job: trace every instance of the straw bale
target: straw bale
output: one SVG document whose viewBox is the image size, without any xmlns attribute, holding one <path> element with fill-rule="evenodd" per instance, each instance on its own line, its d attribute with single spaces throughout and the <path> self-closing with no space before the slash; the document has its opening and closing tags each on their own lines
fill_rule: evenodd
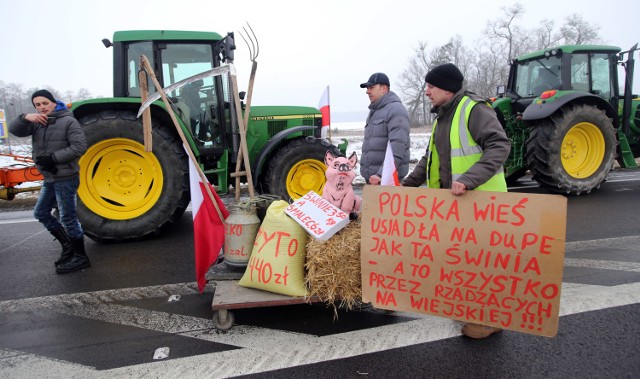
<svg viewBox="0 0 640 379">
<path fill-rule="evenodd" d="M 305 281 L 310 292 L 308 296 L 316 296 L 322 301 L 333 305 L 337 318 L 337 307 L 345 308 L 349 310 L 361 305 L 361 280 L 360 251 L 361 233 L 360 229 L 361 223 L 359 219 L 351 222 L 328 240 L 323 242 L 312 238 L 307 242 L 306 265 L 307 272 Z"/>
</svg>

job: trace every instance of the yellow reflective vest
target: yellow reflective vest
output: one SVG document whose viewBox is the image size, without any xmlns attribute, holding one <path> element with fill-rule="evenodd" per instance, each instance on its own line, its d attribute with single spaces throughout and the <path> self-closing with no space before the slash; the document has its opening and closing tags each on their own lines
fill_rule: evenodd
<svg viewBox="0 0 640 379">
<path fill-rule="evenodd" d="M 468 128 L 469 116 L 473 108 L 478 102 L 473 100 L 467 96 L 463 96 L 460 101 L 455 111 L 452 121 L 450 133 L 451 155 L 451 163 L 452 181 L 455 181 L 478 161 L 480 160 L 483 152 L 481 147 L 474 141 Z M 429 188 L 441 188 L 440 175 L 440 160 L 434 142 L 434 136 L 437 125 L 437 119 L 432 127 L 432 136 L 429 143 L 429 151 L 427 163 L 427 184 Z M 493 177 L 475 189 L 476 190 L 503 192 L 507 192 L 507 188 L 503 166 L 500 167 Z"/>
</svg>

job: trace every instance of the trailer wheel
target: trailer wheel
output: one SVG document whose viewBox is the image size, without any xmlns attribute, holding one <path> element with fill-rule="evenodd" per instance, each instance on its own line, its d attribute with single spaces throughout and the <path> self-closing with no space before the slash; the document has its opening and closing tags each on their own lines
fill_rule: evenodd
<svg viewBox="0 0 640 379">
<path fill-rule="evenodd" d="M 298 199 L 311 190 L 321 195 L 326 181 L 325 175 L 326 167 L 324 160 L 327 151 L 331 150 L 336 156 L 342 155 L 337 147 L 322 139 L 310 137 L 292 139 L 281 146 L 268 162 L 268 166 L 260 180 L 261 192 L 280 196 L 286 201 Z"/>
<path fill-rule="evenodd" d="M 589 193 L 600 186 L 613 166 L 617 143 L 615 129 L 611 121 L 603 111 L 594 106 L 584 105 L 576 105 L 563 110 L 546 119 L 539 125 L 534 127 L 526 144 L 526 158 L 534 180 L 552 192 L 575 195 Z"/>
<path fill-rule="evenodd" d="M 98 114 L 86 115 L 79 120 L 84 127 L 88 148 L 80 160 L 80 178 L 78 216 L 86 235 L 98 242 L 116 242 L 140 239 L 156 235 L 181 217 L 190 202 L 188 160 L 182 145 L 168 127 L 153 118 L 153 151 L 162 153 L 145 152 L 141 119 L 136 119 L 135 113 L 127 111 L 105 111 Z"/>
<path fill-rule="evenodd" d="M 235 322 L 235 317 L 232 312 L 224 309 L 214 311 L 212 320 L 214 327 L 220 330 L 225 331 L 231 329 Z"/>
</svg>

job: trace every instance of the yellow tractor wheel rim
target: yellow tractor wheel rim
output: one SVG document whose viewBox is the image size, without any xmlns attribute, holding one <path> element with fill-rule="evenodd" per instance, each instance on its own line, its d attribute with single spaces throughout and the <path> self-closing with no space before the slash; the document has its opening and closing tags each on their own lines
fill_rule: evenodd
<svg viewBox="0 0 640 379">
<path fill-rule="evenodd" d="M 286 187 L 289 195 L 292 199 L 297 199 L 303 196 L 310 191 L 313 191 L 321 195 L 325 182 L 325 177 L 326 165 L 318 160 L 310 159 L 306 159 L 298 162 L 290 169 L 287 175 Z"/>
<path fill-rule="evenodd" d="M 573 126 L 564 137 L 561 147 L 561 158 L 562 164 L 567 173 L 571 176 L 578 179 L 588 178 L 596 172 L 602 163 L 606 148 L 605 139 L 600 129 L 592 123 L 586 122 L 582 122 Z"/>
<path fill-rule="evenodd" d="M 115 138 L 101 141 L 90 147 L 80 160 L 80 185 L 78 194 L 83 203 L 96 214 L 109 219 L 118 220 L 132 219 L 145 213 L 155 205 L 161 195 L 163 184 L 163 175 L 160 163 L 152 153 L 144 152 L 144 145 L 129 139 Z"/>
</svg>

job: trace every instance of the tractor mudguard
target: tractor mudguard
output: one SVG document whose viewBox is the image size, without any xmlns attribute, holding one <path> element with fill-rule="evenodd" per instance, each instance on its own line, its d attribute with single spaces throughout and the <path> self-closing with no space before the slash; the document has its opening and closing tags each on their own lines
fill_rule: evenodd
<svg viewBox="0 0 640 379">
<path fill-rule="evenodd" d="M 254 186 L 258 187 L 258 179 L 261 173 L 262 168 L 267 160 L 268 157 L 282 142 L 287 137 L 293 133 L 309 130 L 317 128 L 317 126 L 311 125 L 303 125 L 301 126 L 293 127 L 279 132 L 269 139 L 260 152 L 252 168 L 253 181 Z"/>
<path fill-rule="evenodd" d="M 614 119 L 614 126 L 617 126 L 617 119 L 616 112 L 610 104 L 600 97 L 592 94 L 579 91 L 567 91 L 547 99 L 542 99 L 538 98 L 525 109 L 522 116 L 522 121 L 533 121 L 543 119 L 549 116 L 564 106 L 569 103 L 578 103 L 594 105 L 605 110 L 608 117 Z"/>
</svg>

